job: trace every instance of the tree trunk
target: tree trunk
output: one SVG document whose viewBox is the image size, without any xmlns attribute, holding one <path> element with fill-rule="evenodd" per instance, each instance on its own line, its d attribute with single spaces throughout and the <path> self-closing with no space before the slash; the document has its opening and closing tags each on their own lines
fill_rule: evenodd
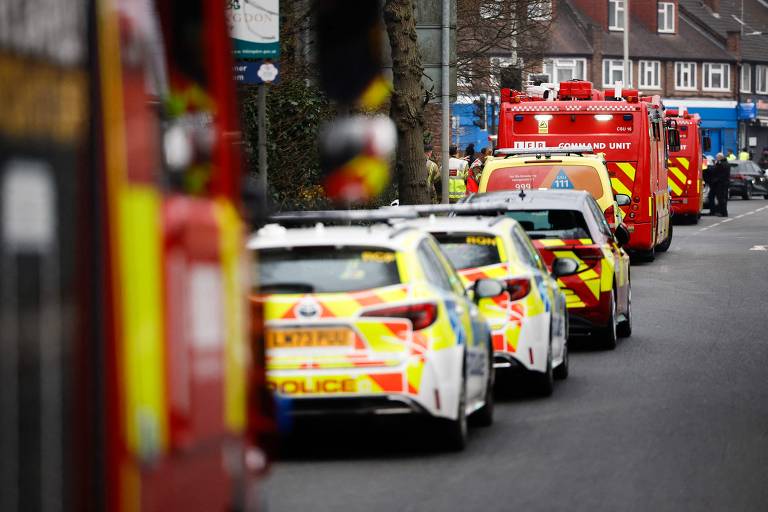
<svg viewBox="0 0 768 512">
<path fill-rule="evenodd" d="M 427 173 L 423 148 L 423 121 L 425 92 L 421 80 L 423 72 L 417 38 L 413 0 L 385 0 L 384 9 L 384 18 L 390 42 L 393 67 L 393 82 L 394 90 L 391 102 L 391 116 L 397 128 L 398 134 L 398 144 L 396 156 L 396 173 L 398 182 L 399 198 L 401 204 L 423 204 L 430 203 L 430 195 L 427 185 Z"/>
</svg>

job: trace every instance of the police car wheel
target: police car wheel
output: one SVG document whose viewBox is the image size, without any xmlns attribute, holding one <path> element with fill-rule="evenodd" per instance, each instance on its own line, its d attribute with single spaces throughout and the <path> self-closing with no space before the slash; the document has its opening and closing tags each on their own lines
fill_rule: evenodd
<svg viewBox="0 0 768 512">
<path fill-rule="evenodd" d="M 553 374 L 554 378 L 558 380 L 562 380 L 566 379 L 569 375 L 569 359 L 568 344 L 566 340 L 563 347 L 563 359 L 560 365 L 559 365 L 553 370 Z"/>
<path fill-rule="evenodd" d="M 610 297 L 610 311 L 608 321 L 605 327 L 602 329 L 601 342 L 602 347 L 607 350 L 612 350 L 616 348 L 617 342 L 616 308 L 616 299 L 614 290 L 612 290 Z"/>
<path fill-rule="evenodd" d="M 632 330 L 632 323 L 631 294 L 631 280 L 628 284 L 627 296 L 627 306 L 624 320 L 618 324 L 617 329 L 617 333 L 618 337 L 625 338 L 631 336 Z"/>
<path fill-rule="evenodd" d="M 742 198 L 745 200 L 751 200 L 752 198 L 752 189 L 750 185 L 746 185 L 744 195 L 743 193 Z"/>
<path fill-rule="evenodd" d="M 552 359 L 551 341 L 547 353 L 547 358 L 545 370 L 544 372 L 531 372 L 530 378 L 531 382 L 531 390 L 536 396 L 546 397 L 552 395 L 554 388 L 554 375 Z"/>
<path fill-rule="evenodd" d="M 494 394 L 495 372 L 493 365 L 493 354 L 492 343 L 489 349 L 489 375 L 487 380 L 484 401 L 484 405 L 471 416 L 470 419 L 473 425 L 484 427 L 492 425 L 494 420 Z"/>
<path fill-rule="evenodd" d="M 468 434 L 468 427 L 466 411 L 466 383 L 462 378 L 460 391 L 457 415 L 457 419 L 451 419 L 439 418 L 442 440 L 445 448 L 451 451 L 461 451 L 466 447 Z"/>
</svg>

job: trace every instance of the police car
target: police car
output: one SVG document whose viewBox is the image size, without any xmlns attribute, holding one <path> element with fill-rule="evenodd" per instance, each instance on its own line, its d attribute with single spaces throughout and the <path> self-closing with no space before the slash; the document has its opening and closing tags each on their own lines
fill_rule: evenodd
<svg viewBox="0 0 768 512">
<path fill-rule="evenodd" d="M 622 224 L 613 233 L 595 200 L 585 191 L 530 190 L 515 192 L 494 192 L 469 196 L 465 201 L 471 204 L 486 202 L 495 204 L 502 202 L 506 204 L 505 215 L 515 219 L 526 231 L 550 268 L 557 258 L 567 257 L 579 261 L 578 271 L 572 275 L 560 277 L 557 282 L 565 295 L 569 314 L 570 334 L 592 336 L 608 349 L 616 348 L 617 337 L 628 337 L 632 330 L 631 291 L 629 257 L 621 247 L 629 241 L 628 230 Z"/>
<path fill-rule="evenodd" d="M 465 285 L 471 287 L 478 279 L 489 278 L 500 280 L 506 285 L 505 293 L 496 297 L 484 299 L 479 302 L 481 313 L 489 322 L 492 332 L 496 368 L 524 370 L 530 380 L 534 392 L 546 396 L 553 392 L 553 378 L 567 378 L 569 369 L 567 334 L 567 314 L 565 297 L 559 289 L 556 278 L 576 273 L 579 263 L 572 259 L 562 259 L 553 265 L 553 275 L 548 271 L 541 256 L 519 224 L 511 218 L 479 216 L 441 217 L 430 216 L 405 223 L 428 231 L 439 241 L 445 254 L 458 271 Z M 458 206 L 453 213 L 461 211 Z"/>
<path fill-rule="evenodd" d="M 367 227 L 318 225 L 310 228 L 287 228 L 281 225 L 266 225 L 248 243 L 258 262 L 258 285 L 252 300 L 263 303 L 269 386 L 281 397 L 290 398 L 291 409 L 295 415 L 344 413 L 384 415 L 426 415 L 437 419 L 437 429 L 448 447 L 462 450 L 467 440 L 467 417 L 472 415 L 478 424 L 487 425 L 493 421 L 493 351 L 490 331 L 475 302 L 468 295 L 461 280 L 433 237 L 412 227 L 375 224 Z M 471 291 L 475 301 L 504 293 L 501 283 L 493 280 L 479 280 Z"/>
</svg>

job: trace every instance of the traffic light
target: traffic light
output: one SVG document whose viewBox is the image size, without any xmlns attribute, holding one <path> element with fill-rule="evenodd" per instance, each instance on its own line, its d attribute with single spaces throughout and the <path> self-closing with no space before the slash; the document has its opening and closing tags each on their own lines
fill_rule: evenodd
<svg viewBox="0 0 768 512">
<path fill-rule="evenodd" d="M 473 111 L 475 118 L 473 121 L 474 125 L 484 130 L 488 129 L 487 128 L 487 118 L 486 99 L 486 95 L 480 95 L 479 99 L 474 100 L 473 103 L 474 106 Z"/>
</svg>

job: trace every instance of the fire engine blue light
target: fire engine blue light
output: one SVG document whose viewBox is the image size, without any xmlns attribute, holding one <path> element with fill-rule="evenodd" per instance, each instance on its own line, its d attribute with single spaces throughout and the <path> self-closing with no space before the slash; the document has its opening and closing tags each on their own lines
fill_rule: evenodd
<svg viewBox="0 0 768 512">
<path fill-rule="evenodd" d="M 627 121 L 631 121 L 633 117 L 632 114 L 624 114 L 623 116 L 623 120 Z"/>
<path fill-rule="evenodd" d="M 519 114 L 518 114 L 514 116 L 514 120 L 517 121 L 522 121 L 523 119 L 523 115 Z"/>
</svg>

